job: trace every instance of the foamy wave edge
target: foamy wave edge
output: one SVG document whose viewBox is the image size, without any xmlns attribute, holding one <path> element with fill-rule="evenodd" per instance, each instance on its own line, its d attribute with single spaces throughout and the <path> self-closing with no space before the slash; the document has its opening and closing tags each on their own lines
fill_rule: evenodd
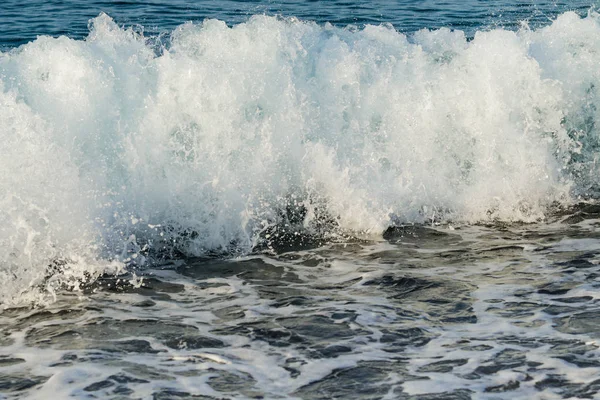
<svg viewBox="0 0 600 400">
<path fill-rule="evenodd" d="M 230 27 L 220 20 L 181 25 L 166 38 L 147 38 L 132 29 L 122 29 L 104 13 L 90 22 L 90 35 L 84 40 L 44 37 L 0 55 L 0 220 L 0 304 L 14 304 L 52 290 L 109 271 L 122 271 L 124 264 L 144 265 L 155 257 L 195 256 L 215 252 L 243 255 L 275 235 L 356 233 L 379 236 L 390 224 L 436 220 L 470 223 L 493 220 L 530 222 L 544 219 L 549 206 L 568 206 L 574 199 L 598 196 L 598 90 L 600 78 L 600 18 L 595 12 L 583 18 L 566 12 L 549 26 L 536 30 L 507 31 L 500 29 L 477 32 L 473 40 L 467 40 L 463 32 L 443 29 L 406 36 L 387 26 L 368 26 L 360 30 L 266 16 L 253 16 L 245 23 Z"/>
</svg>

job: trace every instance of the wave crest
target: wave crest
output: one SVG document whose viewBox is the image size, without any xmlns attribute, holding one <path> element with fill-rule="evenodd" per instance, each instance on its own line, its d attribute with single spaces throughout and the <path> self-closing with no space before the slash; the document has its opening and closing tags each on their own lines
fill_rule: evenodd
<svg viewBox="0 0 600 400">
<path fill-rule="evenodd" d="M 368 26 L 361 30 L 343 29 L 298 20 L 256 16 L 232 28 L 217 20 L 179 26 L 169 37 L 169 45 L 116 25 L 106 14 L 93 19 L 86 41 L 45 37 L 0 55 L 0 153 L 3 157 L 0 179 L 0 264 L 2 303 L 44 277 L 52 260 L 80 260 L 60 271 L 102 271 L 112 260 L 142 264 L 149 254 L 199 255 L 215 251 L 248 252 L 275 230 L 319 232 L 350 231 L 379 235 L 392 223 L 442 219 L 474 223 L 491 219 L 531 221 L 543 218 L 550 204 L 569 204 L 575 196 L 594 197 L 598 192 L 598 94 L 600 51 L 600 19 L 594 12 L 585 18 L 566 12 L 546 28 L 513 32 L 500 29 L 478 32 L 470 42 L 460 30 L 420 31 L 408 37 L 387 26 Z"/>
</svg>

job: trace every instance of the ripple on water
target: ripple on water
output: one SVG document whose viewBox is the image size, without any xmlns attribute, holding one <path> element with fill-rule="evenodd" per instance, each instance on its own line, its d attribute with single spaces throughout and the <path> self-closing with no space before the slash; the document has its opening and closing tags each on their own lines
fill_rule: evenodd
<svg viewBox="0 0 600 400">
<path fill-rule="evenodd" d="M 442 228 L 410 228 L 383 242 L 363 242 L 345 247 L 336 245 L 269 256 L 259 255 L 230 260 L 190 259 L 177 266 L 167 266 L 146 272 L 140 285 L 132 285 L 127 279 L 104 277 L 86 289 L 82 299 L 65 292 L 56 303 L 44 309 L 5 310 L 0 316 L 0 391 L 21 395 L 49 389 L 66 396 L 79 393 L 109 398 L 139 397 L 151 392 L 153 398 L 256 398 L 465 399 L 507 394 L 511 396 L 594 398 L 600 391 L 599 313 L 594 276 L 599 272 L 597 251 L 589 248 L 590 242 L 567 241 L 561 224 L 544 226 L 535 236 L 530 226 L 466 227 L 448 233 Z"/>
</svg>

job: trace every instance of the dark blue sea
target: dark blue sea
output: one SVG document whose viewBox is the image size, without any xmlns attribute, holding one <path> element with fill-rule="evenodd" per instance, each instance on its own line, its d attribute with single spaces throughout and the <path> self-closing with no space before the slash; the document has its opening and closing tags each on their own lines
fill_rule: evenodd
<svg viewBox="0 0 600 400">
<path fill-rule="evenodd" d="M 477 30 L 495 28 L 518 29 L 524 21 L 532 27 L 546 26 L 559 15 L 567 11 L 573 11 L 584 16 L 598 4 L 594 0 L 580 1 L 511 1 L 489 0 L 443 1 L 415 1 L 409 0 L 387 1 L 246 1 L 238 0 L 210 1 L 179 0 L 119 1 L 76 0 L 32 1 L 4 0 L 0 6 L 0 46 L 5 49 L 22 45 L 44 35 L 55 37 L 63 35 L 75 39 L 84 39 L 88 34 L 89 21 L 102 13 L 108 14 L 119 26 L 133 27 L 150 35 L 168 34 L 175 28 L 186 22 L 201 23 L 207 19 L 218 19 L 232 26 L 246 22 L 254 15 L 262 15 L 297 18 L 303 21 L 313 21 L 320 24 L 328 23 L 340 27 L 390 24 L 399 32 L 410 34 L 422 29 L 437 29 L 445 27 L 464 31 L 471 38 Z"/>
<path fill-rule="evenodd" d="M 0 399 L 465 399 L 600 399 L 600 15 L 595 1 L 190 1 L 3 0 L 0 4 Z"/>
</svg>

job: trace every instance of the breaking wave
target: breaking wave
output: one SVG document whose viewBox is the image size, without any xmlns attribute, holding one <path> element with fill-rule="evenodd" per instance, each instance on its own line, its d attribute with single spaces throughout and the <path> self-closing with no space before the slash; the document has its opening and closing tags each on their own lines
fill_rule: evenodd
<svg viewBox="0 0 600 400">
<path fill-rule="evenodd" d="M 285 238 L 307 232 L 329 235 L 345 231 L 378 236 L 392 223 L 449 220 L 468 223 L 492 220 L 531 221 L 543 219 L 551 205 L 567 205 L 578 197 L 594 198 L 598 192 L 600 53 L 600 15 L 591 12 L 587 17 L 565 12 L 549 26 L 532 31 L 525 26 L 517 32 L 498 29 L 478 32 L 468 41 L 463 32 L 444 29 L 405 36 L 386 25 L 344 29 L 299 20 L 257 16 L 232 27 L 218 20 L 180 26 L 167 37 L 147 38 L 133 30 L 119 28 L 107 14 L 92 20 L 86 40 L 44 37 L 0 55 L 0 303 L 12 304 L 23 299 L 33 286 L 48 291 L 129 263 L 145 264 L 147 257 L 206 254 L 212 252 L 244 253 L 279 235 Z"/>
</svg>

